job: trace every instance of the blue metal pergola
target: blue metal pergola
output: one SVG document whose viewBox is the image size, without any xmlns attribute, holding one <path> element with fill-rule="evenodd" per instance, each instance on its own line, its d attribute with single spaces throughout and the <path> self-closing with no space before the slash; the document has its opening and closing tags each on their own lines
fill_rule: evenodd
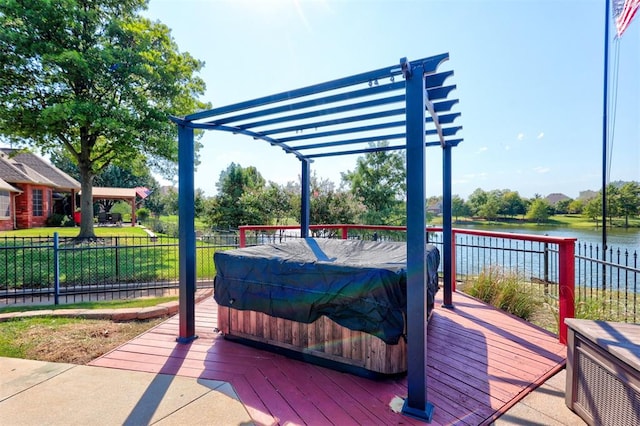
<svg viewBox="0 0 640 426">
<path fill-rule="evenodd" d="M 452 308 L 451 257 L 451 149 L 463 140 L 455 137 L 461 126 L 453 125 L 460 112 L 450 112 L 458 100 L 447 98 L 457 86 L 444 84 L 454 71 L 438 71 L 439 66 L 450 57 L 446 53 L 410 62 L 405 58 L 395 65 L 303 88 L 192 114 L 182 118 L 172 117 L 179 130 L 179 265 L 180 274 L 179 342 L 187 343 L 195 339 L 196 246 L 194 220 L 194 133 L 195 129 L 216 130 L 246 135 L 280 148 L 301 160 L 302 200 L 300 223 L 302 237 L 309 236 L 310 180 L 310 165 L 315 158 L 360 154 L 379 151 L 406 150 L 407 202 L 407 286 L 408 394 L 402 410 L 405 415 L 431 421 L 433 406 L 427 402 L 426 361 L 427 327 L 425 244 L 426 236 L 425 146 L 440 146 L 443 153 L 443 236 L 444 306 Z M 387 146 L 378 146 L 375 141 L 388 141 Z"/>
</svg>

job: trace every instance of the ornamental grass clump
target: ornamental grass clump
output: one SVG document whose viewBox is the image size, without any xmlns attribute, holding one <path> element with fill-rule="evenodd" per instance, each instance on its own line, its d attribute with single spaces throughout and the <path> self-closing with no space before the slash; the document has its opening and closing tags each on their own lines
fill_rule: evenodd
<svg viewBox="0 0 640 426">
<path fill-rule="evenodd" d="M 468 294 L 496 307 L 528 321 L 536 309 L 537 302 L 535 297 L 531 292 L 530 286 L 528 286 L 515 274 L 505 272 L 499 268 L 493 267 L 482 271 L 466 290 Z"/>
</svg>

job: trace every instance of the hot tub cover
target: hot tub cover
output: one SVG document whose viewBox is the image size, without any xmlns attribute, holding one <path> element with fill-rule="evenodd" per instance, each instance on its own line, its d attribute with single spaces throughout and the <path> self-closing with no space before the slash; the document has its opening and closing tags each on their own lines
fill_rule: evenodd
<svg viewBox="0 0 640 426">
<path fill-rule="evenodd" d="M 322 315 L 349 329 L 367 332 L 380 338 L 387 344 L 396 344 L 405 333 L 406 299 L 406 243 L 306 238 L 280 243 L 216 252 L 214 258 L 217 273 L 214 286 L 214 298 L 218 304 L 240 310 L 251 310 L 303 323 L 311 323 Z M 426 245 L 428 309 L 432 309 L 434 296 L 438 288 L 437 271 L 440 259 L 437 247 Z"/>
</svg>

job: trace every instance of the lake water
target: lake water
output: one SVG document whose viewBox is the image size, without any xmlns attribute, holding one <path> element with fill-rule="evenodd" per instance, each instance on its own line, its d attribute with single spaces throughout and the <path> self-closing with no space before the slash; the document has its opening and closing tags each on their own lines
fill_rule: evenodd
<svg viewBox="0 0 640 426">
<path fill-rule="evenodd" d="M 576 286 L 596 288 L 602 287 L 626 291 L 633 293 L 640 293 L 638 282 L 638 272 L 636 268 L 637 257 L 640 253 L 640 228 L 607 230 L 608 261 L 607 272 L 603 275 L 601 263 L 602 229 L 576 229 L 547 226 L 532 228 L 472 225 L 454 225 L 459 229 L 470 229 L 521 234 L 576 238 L 576 273 L 575 280 Z M 491 265 L 500 265 L 532 277 L 540 279 L 547 274 L 545 257 L 541 253 L 540 245 L 532 244 L 528 253 L 521 241 L 515 248 L 509 243 L 504 246 L 499 242 L 491 244 L 480 240 L 475 240 L 477 245 L 473 245 L 473 238 L 467 248 L 457 250 L 456 272 L 463 275 L 474 275 Z M 558 268 L 552 256 L 550 260 L 551 264 L 548 277 L 553 283 L 558 281 Z M 458 244 L 469 241 L 462 239 Z"/>
<path fill-rule="evenodd" d="M 541 226 L 534 228 L 512 228 L 500 226 L 469 225 L 467 226 L 456 224 L 453 227 L 464 229 L 474 229 L 491 231 L 553 236 L 564 237 L 573 237 L 578 239 L 577 243 L 582 244 L 587 243 L 602 246 L 602 228 L 585 229 L 565 228 L 550 226 Z M 627 250 L 630 252 L 640 252 L 640 229 L 636 228 L 623 229 L 617 228 L 615 229 L 607 229 L 607 244 L 609 249 L 614 249 Z"/>
</svg>

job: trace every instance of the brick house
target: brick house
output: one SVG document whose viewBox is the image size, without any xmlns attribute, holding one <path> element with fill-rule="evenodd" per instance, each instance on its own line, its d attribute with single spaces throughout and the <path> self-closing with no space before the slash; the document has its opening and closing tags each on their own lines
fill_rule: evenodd
<svg viewBox="0 0 640 426">
<path fill-rule="evenodd" d="M 70 215 L 73 211 L 75 195 L 80 189 L 79 182 L 35 154 L 26 151 L 7 148 L 0 148 L 0 230 L 22 229 L 45 226 L 48 217 L 55 213 L 60 213 Z"/>
</svg>

